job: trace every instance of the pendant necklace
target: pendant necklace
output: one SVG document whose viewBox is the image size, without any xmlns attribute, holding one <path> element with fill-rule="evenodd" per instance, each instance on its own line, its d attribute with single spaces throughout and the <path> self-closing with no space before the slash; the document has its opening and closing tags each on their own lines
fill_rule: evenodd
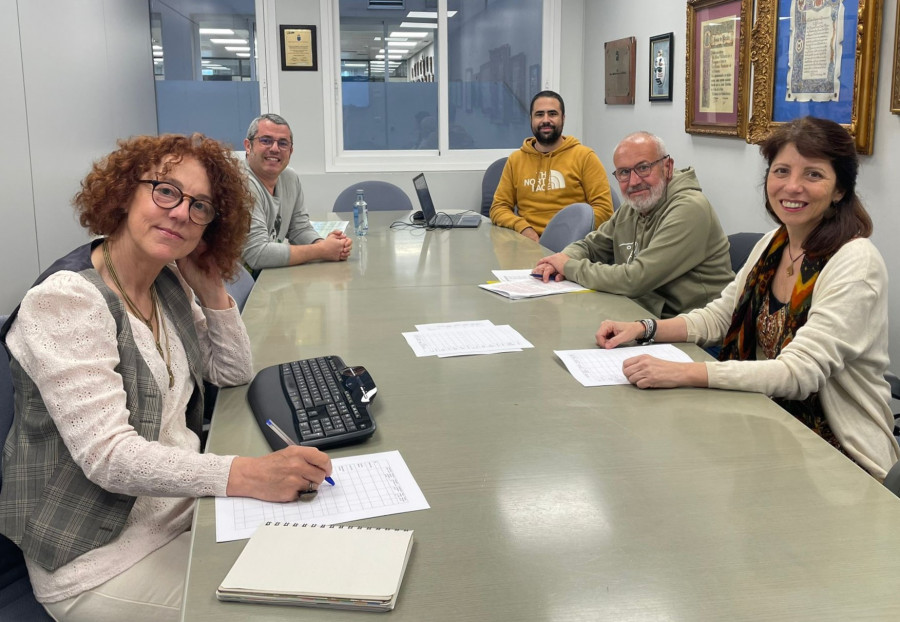
<svg viewBox="0 0 900 622">
<path fill-rule="evenodd" d="M 168 335 L 165 329 L 165 315 L 161 308 L 157 314 L 157 308 L 159 304 L 155 283 L 150 288 L 150 294 L 152 307 L 149 318 L 145 318 L 130 298 L 120 282 L 112 262 L 108 243 L 105 239 L 102 244 L 103 248 L 104 263 L 114 283 L 120 292 L 124 301 L 133 314 L 145 324 L 153 337 L 157 351 L 165 364 L 169 381 L 169 388 L 174 387 L 174 378 L 171 366 Z M 152 323 L 153 318 L 159 316 L 159 333 L 165 333 L 166 347 L 164 354 L 158 334 L 154 334 Z"/>
<path fill-rule="evenodd" d="M 793 265 L 805 255 L 805 251 L 796 258 L 793 257 L 790 250 L 790 246 L 788 244 L 787 250 L 789 257 L 791 261 L 786 270 L 788 276 L 793 276 L 794 272 Z"/>
</svg>

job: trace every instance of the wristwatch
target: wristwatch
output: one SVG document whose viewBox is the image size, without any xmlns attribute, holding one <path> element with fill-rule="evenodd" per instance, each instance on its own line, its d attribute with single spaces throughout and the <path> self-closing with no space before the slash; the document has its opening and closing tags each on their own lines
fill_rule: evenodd
<svg viewBox="0 0 900 622">
<path fill-rule="evenodd" d="M 644 326 L 644 335 L 636 340 L 637 344 L 644 345 L 653 344 L 655 335 L 657 328 L 657 320 L 650 318 L 638 321 Z"/>
</svg>

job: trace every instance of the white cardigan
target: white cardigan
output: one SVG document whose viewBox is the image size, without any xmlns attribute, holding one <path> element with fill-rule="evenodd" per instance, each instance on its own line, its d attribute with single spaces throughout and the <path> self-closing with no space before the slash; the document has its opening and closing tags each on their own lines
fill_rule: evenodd
<svg viewBox="0 0 900 622">
<path fill-rule="evenodd" d="M 775 359 L 766 360 L 758 348 L 758 361 L 731 361 L 706 363 L 710 388 L 760 392 L 769 396 L 799 400 L 817 391 L 828 423 L 844 450 L 860 465 L 881 481 L 900 456 L 900 450 L 893 435 L 893 416 L 890 410 L 890 388 L 884 377 L 888 364 L 888 322 L 887 269 L 879 252 L 867 238 L 857 238 L 840 248 L 822 270 L 814 286 L 807 322 Z M 775 235 L 773 230 L 758 242 L 733 282 L 724 289 L 720 298 L 705 307 L 680 316 L 686 320 L 688 340 L 704 345 L 721 343 L 728 330 L 733 313 L 750 271 Z"/>
<path fill-rule="evenodd" d="M 81 275 L 61 270 L 27 293 L 6 341 L 12 354 L 38 386 L 49 413 L 72 456 L 90 480 L 108 490 L 138 497 L 120 534 L 108 544 L 85 553 L 52 572 L 25 559 L 38 602 L 55 602 L 70 598 L 110 580 L 190 528 L 195 496 L 224 496 L 233 457 L 199 453 L 200 439 L 186 425 L 185 412 L 194 388 L 185 351 L 171 318 L 167 319 L 161 344 L 168 349 L 175 383 L 170 388 L 165 362 L 156 350 L 156 342 L 146 325 L 129 317 L 136 346 L 158 384 L 163 397 L 159 438 L 155 442 L 144 439 L 129 424 L 122 378 L 114 369 L 119 362 L 115 322 L 100 291 Z M 223 310 L 202 309 L 194 301 L 194 295 L 175 269 L 189 297 L 204 364 L 204 376 L 222 386 L 244 383 L 250 380 L 252 365 L 250 342 L 236 306 Z"/>
</svg>

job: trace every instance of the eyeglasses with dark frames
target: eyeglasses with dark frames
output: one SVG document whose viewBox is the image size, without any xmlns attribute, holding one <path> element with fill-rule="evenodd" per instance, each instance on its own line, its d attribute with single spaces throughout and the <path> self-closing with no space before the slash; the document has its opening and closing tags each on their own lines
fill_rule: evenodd
<svg viewBox="0 0 900 622">
<path fill-rule="evenodd" d="M 158 207 L 169 210 L 174 208 L 181 204 L 185 198 L 189 199 L 189 218 L 195 224 L 202 226 L 210 224 L 217 215 L 217 211 L 210 202 L 185 194 L 177 187 L 169 182 L 156 180 L 139 180 L 140 183 L 146 183 L 152 185 L 151 196 L 154 202 Z"/>
<path fill-rule="evenodd" d="M 627 182 L 630 178 L 633 170 L 641 179 L 648 177 L 653 167 L 653 166 L 669 158 L 668 154 L 658 159 L 651 162 L 642 162 L 631 168 L 622 168 L 614 170 L 614 174 L 617 180 L 621 182 Z"/>
<path fill-rule="evenodd" d="M 269 148 L 276 144 L 276 142 L 280 150 L 289 150 L 292 146 L 292 142 L 287 139 L 279 139 L 277 140 L 270 136 L 259 136 L 254 138 L 264 147 Z"/>
</svg>

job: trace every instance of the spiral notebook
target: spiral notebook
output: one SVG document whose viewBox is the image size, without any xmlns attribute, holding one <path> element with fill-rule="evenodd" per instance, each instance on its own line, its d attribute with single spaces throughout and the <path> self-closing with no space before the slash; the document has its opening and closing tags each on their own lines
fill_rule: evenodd
<svg viewBox="0 0 900 622">
<path fill-rule="evenodd" d="M 217 590 L 216 595 L 219 600 L 252 603 L 261 603 L 375 611 L 388 611 L 394 608 L 413 543 L 413 531 L 344 526 L 268 522 L 257 529 Z"/>
</svg>

